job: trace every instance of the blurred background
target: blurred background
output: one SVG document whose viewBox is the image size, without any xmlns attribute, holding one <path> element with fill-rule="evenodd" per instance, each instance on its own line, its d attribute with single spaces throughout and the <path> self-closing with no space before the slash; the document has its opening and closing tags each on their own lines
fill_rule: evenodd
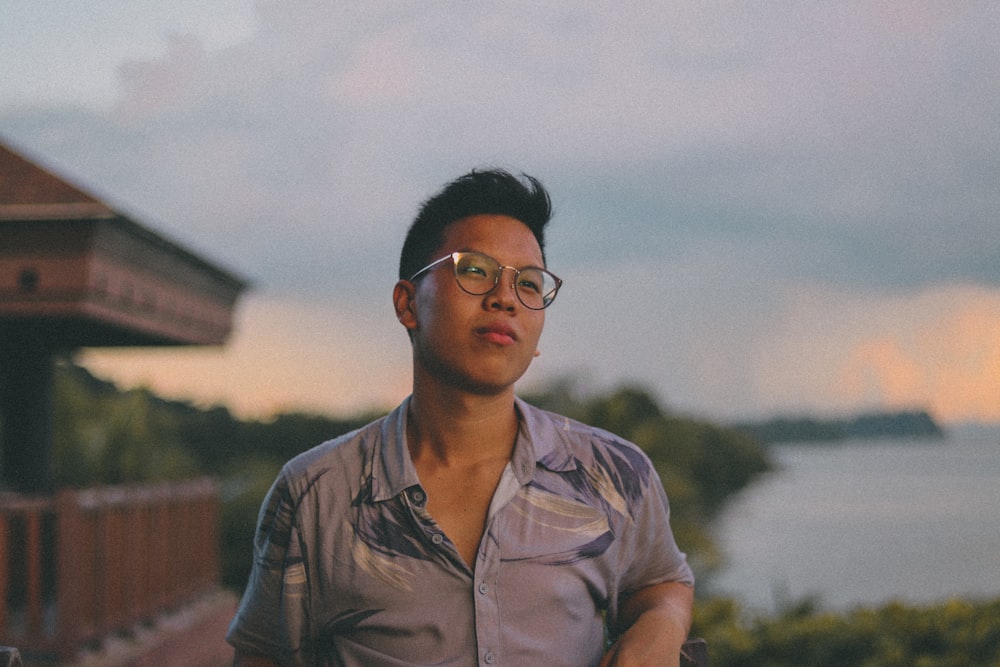
<svg viewBox="0 0 1000 667">
<path fill-rule="evenodd" d="M 474 167 L 497 166 L 539 177 L 556 205 L 547 248 L 549 268 L 566 281 L 521 391 L 543 404 L 615 427 L 653 452 L 707 590 L 787 622 L 830 609 L 842 623 L 856 605 L 941 604 L 954 597 L 977 601 L 1000 595 L 1000 525 L 990 517 L 1000 500 L 1000 187 L 1000 10 L 993 2 L 693 3 L 371 3 L 111 0 L 87 4 L 43 0 L 7 3 L 0 11 L 0 138 L 6 145 L 164 235 L 250 280 L 224 347 L 80 349 L 61 363 L 56 435 L 59 483 L 79 487 L 211 474 L 223 482 L 223 580 L 233 591 L 242 587 L 255 509 L 282 459 L 390 408 L 409 392 L 409 348 L 389 302 L 403 235 L 420 202 L 449 180 Z M 705 602 L 710 645 L 727 646 L 710 627 L 737 627 L 740 614 Z M 898 417 L 866 430 L 859 417 Z"/>
</svg>

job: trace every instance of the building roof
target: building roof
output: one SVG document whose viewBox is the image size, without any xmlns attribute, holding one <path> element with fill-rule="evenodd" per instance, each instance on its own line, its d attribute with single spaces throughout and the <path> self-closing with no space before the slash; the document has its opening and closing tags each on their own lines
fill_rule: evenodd
<svg viewBox="0 0 1000 667">
<path fill-rule="evenodd" d="M 235 301 L 247 285 L 244 280 L 121 213 L 89 193 L 0 143 L 0 332 L 10 340 L 45 341 L 48 346 L 84 346 L 221 344 L 230 332 Z"/>
<path fill-rule="evenodd" d="M 89 218 L 111 217 L 117 215 L 108 205 L 15 152 L 0 141 L 0 220 L 19 220 L 84 217 Z"/>
</svg>

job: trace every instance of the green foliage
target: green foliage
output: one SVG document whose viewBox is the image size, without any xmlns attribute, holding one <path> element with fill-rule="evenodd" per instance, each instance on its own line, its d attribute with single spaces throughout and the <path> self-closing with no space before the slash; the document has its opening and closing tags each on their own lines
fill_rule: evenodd
<svg viewBox="0 0 1000 667">
<path fill-rule="evenodd" d="M 221 488 L 222 504 L 220 522 L 220 542 L 221 560 L 223 564 L 222 585 L 234 590 L 241 590 L 248 580 L 252 563 L 253 541 L 260 504 L 283 464 L 279 459 L 247 458 L 232 469 L 222 482 Z"/>
<path fill-rule="evenodd" d="M 1000 666 L 1000 600 L 981 602 L 954 600 L 926 607 L 909 607 L 895 602 L 879 608 L 860 608 L 844 614 L 821 612 L 809 601 L 788 609 L 774 617 L 748 616 L 730 599 L 703 600 L 696 606 L 693 634 L 707 638 L 713 667 L 756 665 L 763 667 L 839 667 L 846 665 L 861 667 L 993 667 Z"/>
<path fill-rule="evenodd" d="M 119 392 L 113 385 L 99 382 L 73 366 L 62 364 L 57 367 L 55 379 L 56 404 L 54 422 L 55 474 L 57 485 L 75 487 L 136 483 L 150 481 L 188 478 L 199 475 L 200 465 L 179 436 L 174 419 L 159 408 L 159 400 L 144 391 Z"/>
</svg>

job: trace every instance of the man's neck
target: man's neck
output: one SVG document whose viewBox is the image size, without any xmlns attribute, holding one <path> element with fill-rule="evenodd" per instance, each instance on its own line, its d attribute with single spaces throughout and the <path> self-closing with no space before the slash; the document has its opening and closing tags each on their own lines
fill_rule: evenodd
<svg viewBox="0 0 1000 667">
<path fill-rule="evenodd" d="M 513 389 L 499 394 L 484 396 L 453 389 L 433 391 L 416 387 L 409 406 L 407 437 L 411 456 L 415 459 L 432 459 L 447 465 L 467 465 L 486 460 L 501 458 L 509 461 L 518 429 L 518 419 L 515 406 Z"/>
</svg>

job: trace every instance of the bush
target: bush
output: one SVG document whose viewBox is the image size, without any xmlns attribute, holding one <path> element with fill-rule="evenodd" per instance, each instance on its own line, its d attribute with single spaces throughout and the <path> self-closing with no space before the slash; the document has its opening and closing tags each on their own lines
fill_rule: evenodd
<svg viewBox="0 0 1000 667">
<path fill-rule="evenodd" d="M 773 617 L 752 616 L 744 613 L 736 603 L 725 598 L 698 602 L 692 634 L 707 638 L 713 667 L 752 665 L 766 667 L 840 667 L 847 665 L 864 667 L 1000 667 L 1000 600 L 977 602 L 958 599 L 932 606 L 912 607 L 896 602 L 877 608 L 861 608 L 842 614 L 819 611 L 811 600 L 788 609 Z"/>
</svg>

